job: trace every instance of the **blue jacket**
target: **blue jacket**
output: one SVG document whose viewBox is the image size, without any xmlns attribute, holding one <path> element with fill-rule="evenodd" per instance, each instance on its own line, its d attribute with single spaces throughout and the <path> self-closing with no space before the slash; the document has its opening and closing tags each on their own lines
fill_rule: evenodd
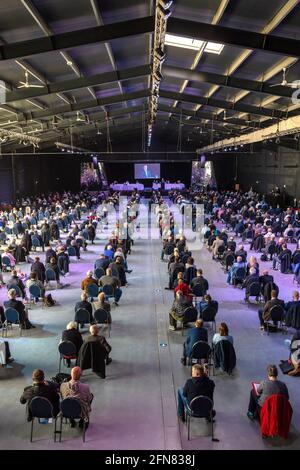
<svg viewBox="0 0 300 470">
<path fill-rule="evenodd" d="M 192 350 L 193 345 L 198 341 L 203 341 L 207 342 L 208 340 L 208 336 L 207 329 L 205 328 L 194 327 L 188 331 L 187 337 L 185 342 L 186 348 L 186 356 L 189 357 L 191 356 Z"/>
</svg>

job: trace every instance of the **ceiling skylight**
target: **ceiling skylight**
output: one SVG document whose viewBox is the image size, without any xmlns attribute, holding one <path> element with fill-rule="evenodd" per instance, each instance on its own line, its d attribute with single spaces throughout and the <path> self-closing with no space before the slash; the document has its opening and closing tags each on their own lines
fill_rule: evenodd
<svg viewBox="0 0 300 470">
<path fill-rule="evenodd" d="M 204 51 L 209 53 L 220 54 L 224 48 L 224 44 L 209 42 L 206 43 L 203 41 L 191 38 L 174 35 L 170 34 L 165 34 L 165 44 L 168 45 L 181 48 L 189 49 L 197 51 L 201 49 L 205 43 L 206 45 Z"/>
</svg>

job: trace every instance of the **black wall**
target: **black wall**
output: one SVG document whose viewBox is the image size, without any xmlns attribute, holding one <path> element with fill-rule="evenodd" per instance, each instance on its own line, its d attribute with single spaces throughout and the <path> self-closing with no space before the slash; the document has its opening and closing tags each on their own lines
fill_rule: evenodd
<svg viewBox="0 0 300 470">
<path fill-rule="evenodd" d="M 288 196 L 300 198 L 300 152 L 295 150 L 284 147 L 277 147 L 277 150 L 265 149 L 251 153 L 243 153 L 217 154 L 208 159 L 213 160 L 215 169 L 216 176 L 219 187 L 230 189 L 234 188 L 235 183 L 239 183 L 242 190 L 247 190 L 251 187 L 261 193 L 269 193 L 276 186 L 285 191 Z M 235 175 L 238 175 L 235 182 Z"/>
</svg>

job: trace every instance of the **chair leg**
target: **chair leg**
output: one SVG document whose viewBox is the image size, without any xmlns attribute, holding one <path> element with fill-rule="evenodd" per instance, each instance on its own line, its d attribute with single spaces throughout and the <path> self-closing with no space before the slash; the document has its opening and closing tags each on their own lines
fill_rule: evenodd
<svg viewBox="0 0 300 470">
<path fill-rule="evenodd" d="M 86 428 L 86 424 L 84 421 L 83 428 L 83 442 L 85 442 L 85 438 Z"/>
<path fill-rule="evenodd" d="M 188 435 L 188 440 L 190 440 L 190 417 L 188 414 L 187 421 Z"/>
<path fill-rule="evenodd" d="M 59 367 L 59 374 L 61 371 L 61 365 L 62 357 L 60 354 Z"/>
<path fill-rule="evenodd" d="M 62 426 L 63 416 L 60 417 L 60 422 L 59 437 L 59 442 L 61 442 L 62 436 Z"/>
<path fill-rule="evenodd" d="M 34 418 L 32 418 L 31 427 L 31 429 L 30 442 L 34 441 L 33 440 L 33 430 Z"/>
<path fill-rule="evenodd" d="M 213 415 L 211 412 L 211 430 L 212 442 L 214 439 L 214 428 L 213 424 L 214 418 L 213 420 Z"/>
</svg>

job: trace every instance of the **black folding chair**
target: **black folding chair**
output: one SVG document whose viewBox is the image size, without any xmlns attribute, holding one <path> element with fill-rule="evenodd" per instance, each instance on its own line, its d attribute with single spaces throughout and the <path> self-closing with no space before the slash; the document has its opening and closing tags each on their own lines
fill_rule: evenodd
<svg viewBox="0 0 300 470">
<path fill-rule="evenodd" d="M 86 324 L 90 324 L 90 313 L 85 309 L 79 308 L 75 313 L 75 322 L 77 322 L 78 326 L 78 331 L 80 326 L 82 327 Z"/>
<path fill-rule="evenodd" d="M 68 397 L 61 401 L 60 406 L 60 414 L 59 412 L 60 424 L 59 431 L 57 432 L 59 435 L 59 442 L 61 442 L 62 436 L 62 427 L 63 419 L 70 420 L 82 420 L 83 424 L 82 429 L 83 427 L 83 442 L 85 442 L 86 422 L 82 418 L 82 407 L 80 401 L 75 398 Z"/>
<path fill-rule="evenodd" d="M 249 289 L 247 296 L 248 301 L 249 299 L 249 297 L 255 297 L 258 302 L 261 298 L 261 286 L 259 282 L 254 282 L 250 284 Z"/>
<path fill-rule="evenodd" d="M 94 274 L 95 278 L 99 280 L 101 277 L 105 275 L 104 269 L 100 267 L 101 268 L 97 268 L 94 270 Z"/>
<path fill-rule="evenodd" d="M 213 368 L 213 376 L 214 374 L 214 364 L 215 363 L 211 362 L 212 356 L 212 350 L 210 346 L 207 342 L 203 341 L 197 341 L 193 346 L 191 355 L 189 359 L 190 364 L 192 369 L 192 367 L 194 363 L 200 363 L 203 359 L 208 366 L 208 375 L 210 375 L 210 371 L 211 365 Z"/>
<path fill-rule="evenodd" d="M 208 397 L 200 395 L 192 399 L 190 403 L 185 408 L 186 418 L 188 433 L 188 440 L 190 440 L 190 423 L 192 418 L 196 418 L 201 419 L 205 418 L 211 425 L 211 435 L 212 441 L 216 442 L 220 441 L 214 437 L 214 421 L 213 419 L 215 414 L 213 408 L 213 401 Z"/>
<path fill-rule="evenodd" d="M 108 312 L 104 309 L 98 308 L 94 313 L 94 318 L 97 323 L 98 324 L 107 326 L 108 333 L 108 337 L 110 337 L 111 325 L 108 320 L 109 320 Z"/>
<path fill-rule="evenodd" d="M 13 308 L 9 307 L 4 312 L 5 318 L 4 327 L 2 330 L 2 336 L 4 336 L 4 331 L 6 334 L 6 338 L 7 336 L 9 326 L 11 330 L 12 332 L 13 330 L 13 324 L 15 324 L 19 326 L 19 333 L 21 337 L 22 335 L 22 325 L 19 318 L 19 314 L 17 310 Z"/>
<path fill-rule="evenodd" d="M 211 306 L 207 306 L 200 314 L 200 318 L 202 318 L 203 322 L 210 323 L 212 323 L 214 333 L 215 331 L 216 333 L 216 323 L 215 319 L 217 312 L 215 308 Z"/>
<path fill-rule="evenodd" d="M 270 319 L 266 321 L 265 322 L 267 330 L 267 334 L 269 335 L 270 327 L 270 323 L 271 321 L 276 324 L 277 323 L 282 330 L 282 333 L 284 333 L 283 324 L 284 320 L 285 312 L 284 308 L 280 305 L 275 305 L 270 309 L 269 313 L 270 315 Z"/>
<path fill-rule="evenodd" d="M 34 441 L 33 440 L 33 434 L 34 422 L 37 417 L 39 424 L 41 419 L 50 419 L 50 418 L 54 419 L 54 442 L 56 439 L 56 418 L 53 414 L 53 406 L 50 401 L 46 398 L 36 396 L 30 401 L 29 408 L 32 416 L 31 427 L 30 442 Z"/>
<path fill-rule="evenodd" d="M 183 337 L 183 333 L 185 325 L 192 322 L 196 321 L 198 314 L 198 312 L 196 308 L 194 307 L 188 307 L 184 310 L 182 318 L 178 321 L 181 323 L 181 334 Z"/>
<path fill-rule="evenodd" d="M 59 374 L 61 371 L 61 364 L 62 360 L 65 366 L 65 360 L 71 360 L 75 359 L 76 360 L 76 364 L 74 365 L 77 365 L 77 355 L 76 346 L 70 341 L 61 341 L 58 346 L 58 350 L 60 354 L 59 365 Z"/>
</svg>

